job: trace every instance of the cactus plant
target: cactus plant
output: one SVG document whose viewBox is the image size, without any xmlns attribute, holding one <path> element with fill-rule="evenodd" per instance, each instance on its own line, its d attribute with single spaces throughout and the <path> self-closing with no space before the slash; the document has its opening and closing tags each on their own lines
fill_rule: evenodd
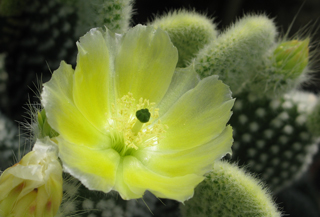
<svg viewBox="0 0 320 217">
<path fill-rule="evenodd" d="M 9 166 L 13 165 L 16 161 L 20 159 L 21 155 L 28 152 L 30 147 L 28 144 L 24 144 L 25 140 L 24 142 L 23 136 L 21 136 L 19 131 L 17 125 L 2 113 L 0 111 L 0 165 L 0 169 L 1 171 L 5 169 Z"/>
<path fill-rule="evenodd" d="M 243 18 L 230 27 L 217 38 L 203 48 L 196 57 L 194 62 L 197 73 L 203 78 L 213 74 L 219 75 L 220 79 L 227 83 L 235 94 L 241 91 L 248 83 L 252 81 L 256 73 L 255 69 L 261 65 L 270 52 L 270 47 L 274 46 L 275 40 L 277 33 L 274 23 L 264 15 L 251 15 Z"/>
<path fill-rule="evenodd" d="M 162 29 L 166 31 L 169 35 L 173 44 L 178 48 L 179 59 L 177 65 L 179 67 L 185 67 L 205 45 L 212 41 L 216 39 L 218 33 L 212 19 L 209 19 L 205 16 L 194 12 L 190 12 L 185 10 L 175 11 L 169 13 L 164 16 L 155 18 L 150 24 Z"/>
<path fill-rule="evenodd" d="M 56 0 L 48 0 L 45 4 L 35 0 L 30 0 L 27 7 L 19 8 L 20 12 L 17 16 L 11 16 L 1 17 L 3 24 L 0 38 L 1 48 L 6 48 L 5 70 L 7 71 L 8 75 L 7 90 L 8 98 L 10 98 L 10 107 L 5 108 L 5 112 L 12 118 L 16 120 L 22 121 L 21 115 L 15 115 L 24 111 L 22 107 L 28 102 L 28 93 L 31 101 L 34 101 L 34 95 L 30 88 L 34 88 L 34 84 L 38 78 L 46 81 L 50 78 L 51 70 L 58 66 L 60 58 L 64 58 L 73 63 L 75 62 L 76 47 L 73 42 L 76 40 L 75 31 L 75 27 L 76 15 L 74 9 L 70 6 L 63 4 Z M 5 107 L 9 105 L 1 105 Z"/>
<path fill-rule="evenodd" d="M 269 193 L 261 183 L 243 169 L 239 169 L 237 165 L 233 165 L 228 162 L 219 161 L 215 163 L 212 172 L 206 175 L 206 180 L 197 187 L 194 197 L 181 206 L 183 217 L 191 217 L 195 216 L 204 217 L 218 217 L 222 216 L 237 217 L 274 217 L 281 216 L 281 214 L 277 209 Z"/>
<path fill-rule="evenodd" d="M 249 93 L 243 93 L 238 96 L 238 100 L 234 109 L 234 113 L 239 114 L 237 117 L 231 119 L 230 123 L 234 126 L 234 140 L 232 161 L 237 162 L 241 165 L 248 165 L 251 171 L 256 173 L 261 179 L 265 181 L 270 189 L 275 193 L 287 186 L 300 177 L 308 168 L 317 149 L 317 138 L 311 134 L 306 125 L 306 121 L 309 113 L 313 110 L 317 101 L 317 97 L 310 93 L 305 93 L 296 92 L 288 94 L 281 98 L 271 99 L 265 97 L 256 99 Z"/>
<path fill-rule="evenodd" d="M 246 165 L 248 170 L 258 173 L 259 177 L 265 180 L 273 193 L 281 189 L 287 184 L 294 181 L 305 169 L 315 151 L 314 138 L 310 132 L 316 135 L 318 131 L 317 120 L 319 116 L 316 110 L 304 111 L 300 109 L 300 104 L 284 95 L 303 80 L 309 68 L 309 39 L 299 40 L 276 39 L 278 33 L 272 19 L 264 15 L 247 15 L 219 34 L 214 21 L 196 13 L 182 10 L 173 12 L 149 22 L 153 27 L 146 27 L 150 34 L 159 35 L 159 50 L 172 42 L 177 48 L 179 55 L 178 67 L 172 79 L 165 96 L 171 103 L 179 99 L 183 100 L 182 93 L 193 94 L 195 86 L 199 83 L 204 84 L 217 76 L 230 87 L 238 101 L 234 110 L 234 116 L 230 123 L 234 126 L 235 145 L 232 159 Z M 6 28 L 1 28 L 0 44 L 8 44 L 2 48 L 1 52 L 6 52 L 6 70 L 11 73 L 25 66 L 33 72 L 39 66 L 44 67 L 40 60 L 48 53 L 53 52 L 48 57 L 50 67 L 56 68 L 55 64 L 63 58 L 74 64 L 73 47 L 69 44 L 92 27 L 106 26 L 110 30 L 93 29 L 77 43 L 79 48 L 80 72 L 88 65 L 81 65 L 88 57 L 93 67 L 106 62 L 94 64 L 96 60 L 107 54 L 103 52 L 90 60 L 90 38 L 96 38 L 101 33 L 103 40 L 113 49 L 105 58 L 112 62 L 115 56 L 121 53 L 128 64 L 118 59 L 110 69 L 124 73 L 137 69 L 138 74 L 131 79 L 135 79 L 144 66 L 148 68 L 153 62 L 161 58 L 150 59 L 156 52 L 143 56 L 140 61 L 148 60 L 146 64 L 136 64 L 138 55 L 124 56 L 132 50 L 139 54 L 139 46 L 124 47 L 131 44 L 142 44 L 147 48 L 151 43 L 151 37 L 144 36 L 144 40 L 129 40 L 130 36 L 144 34 L 141 26 L 129 30 L 129 22 L 132 12 L 132 0 L 112 1 L 96 0 L 91 2 L 68 0 L 48 0 L 48 6 L 37 2 L 27 9 L 12 10 L 11 13 L 3 13 Z M 77 215 L 82 216 L 152 216 L 145 204 L 146 203 L 156 216 L 168 216 L 167 211 L 172 209 L 170 216 L 177 215 L 178 201 L 167 200 L 168 206 L 159 208 L 159 200 L 150 193 L 146 193 L 138 202 L 121 200 L 119 196 L 113 193 L 106 194 L 92 191 L 97 186 L 91 176 L 98 166 L 86 171 L 87 179 L 82 172 L 77 171 L 74 161 L 69 159 L 81 148 L 68 152 L 62 144 L 67 135 L 61 129 L 63 121 L 58 123 L 51 106 L 57 108 L 57 103 L 48 100 L 48 93 L 54 95 L 54 89 L 59 89 L 61 84 L 66 81 L 71 85 L 79 85 L 70 78 L 74 75 L 71 66 L 62 62 L 59 77 L 55 71 L 52 83 L 47 83 L 42 98 L 43 105 L 40 110 L 34 109 L 31 127 L 35 142 L 39 139 L 48 139 L 60 146 L 60 157 L 65 168 L 83 182 L 85 185 L 64 173 L 64 196 L 57 216 Z M 189 216 L 194 214 L 209 216 L 208 211 L 213 215 L 233 216 L 238 209 L 256 216 L 260 214 L 280 216 L 271 199 L 252 176 L 227 163 L 216 161 L 212 172 L 207 174 L 207 179 L 195 189 L 195 198 L 187 201 L 182 214 Z M 102 76 L 94 82 L 83 86 L 83 94 L 75 96 L 80 112 L 78 117 L 85 113 L 86 118 L 96 124 L 100 121 L 95 115 L 100 108 L 89 110 L 100 102 L 92 100 L 94 91 L 88 96 L 85 90 L 96 89 L 103 90 L 104 85 L 95 85 L 103 80 Z M 128 179 L 121 183 L 117 183 L 116 188 L 125 199 L 143 196 L 143 189 L 148 187 L 139 185 L 140 181 L 132 182 Z M 178 167 L 183 161 L 172 161 L 170 167 L 155 162 L 157 156 L 146 158 L 150 153 L 138 156 L 144 163 L 148 163 L 157 169 L 162 168 L 161 177 L 169 174 L 173 167 Z M 13 43 L 3 43 L 20 36 L 24 25 L 21 19 L 21 14 L 28 18 L 24 21 L 34 23 L 35 28 L 22 38 L 22 47 L 18 47 Z M 28 58 L 22 55 L 32 47 L 32 37 L 46 35 L 52 33 L 50 37 L 45 37 L 34 50 L 34 55 Z M 252 202 L 245 204 L 235 204 L 225 187 L 241 191 L 240 197 Z M 168 66 L 176 59 L 168 57 L 166 64 L 160 64 L 148 72 L 162 79 L 169 70 L 155 73 L 160 67 Z M 158 196 L 174 194 L 170 187 L 160 189 L 158 185 L 153 185 L 151 191 Z M 216 84 L 206 86 L 217 96 L 231 97 L 225 92 L 212 88 Z M 150 120 L 135 116 L 142 123 L 133 128 L 134 135 Z M 53 47 L 49 44 L 55 34 L 55 27 L 62 27 L 58 38 Z M 170 110 L 171 104 L 164 100 L 158 104 L 163 111 Z M 180 173 L 191 168 L 195 168 L 198 161 L 174 171 Z M 207 107 L 203 106 L 181 121 L 200 114 Z M 20 0 L 16 0 L 6 5 L 0 5 L 0 16 L 2 8 L 12 8 Z M 211 163 L 208 156 L 208 165 L 198 170 L 197 174 L 210 170 Z M 127 98 L 123 99 L 124 108 L 130 109 L 130 93 Z M 209 97 L 197 96 L 195 100 L 206 102 L 212 96 L 207 92 Z M 164 155 L 170 153 L 162 150 L 161 146 L 155 146 L 148 151 L 156 149 Z M 186 143 L 205 137 L 200 136 L 182 140 Z M 81 147 L 84 143 L 79 138 L 85 138 L 82 134 L 78 134 L 77 141 Z M 88 70 L 86 81 L 90 80 L 95 72 Z M 115 149 L 125 156 L 131 154 L 120 150 L 122 145 Z M 180 157 L 177 150 L 173 158 L 167 157 L 167 161 Z M 231 128 L 227 127 L 223 134 L 231 135 Z M 65 85 L 63 91 L 69 97 L 69 88 Z M 103 46 L 95 46 L 95 52 L 103 50 Z M 219 195 L 211 204 L 211 194 Z M 133 87 L 127 78 L 127 83 L 122 87 Z M 230 107 L 231 101 L 221 106 L 221 113 L 224 106 Z M 163 43 L 168 36 L 172 39 L 170 43 Z M 82 99 L 92 102 L 82 106 Z M 198 133 L 206 131 L 203 125 L 197 128 L 201 129 Z M 88 152 L 83 152 L 82 158 L 87 159 Z M 28 62 L 33 59 L 38 60 L 33 65 Z M 177 112 L 176 117 L 182 117 L 183 112 Z M 124 183 L 136 184 L 129 188 Z M 11 22 L 13 13 L 17 22 Z M 143 91 L 139 94 L 147 95 L 149 91 Z M 77 125 L 71 125 L 70 129 L 77 129 Z M 37 15 L 44 16 L 42 20 L 37 19 Z M 189 185 L 188 194 L 194 189 Z M 261 204 L 261 198 L 269 202 Z M 139 177 L 132 173 L 131 179 Z M 157 90 L 153 93 L 157 95 L 162 91 Z M 109 125 L 119 120 L 118 116 Z M 222 143 L 231 143 L 231 138 Z M 48 49 L 40 51 L 46 44 Z M 96 156 L 89 163 L 98 160 Z M 138 78 L 149 80 L 147 76 Z M 253 189 L 260 194 L 252 194 Z M 49 26 L 43 25 L 50 20 Z M 158 111 L 153 109 L 152 116 Z M 205 194 L 209 199 L 200 197 Z M 225 205 L 216 208 L 219 203 Z M 159 84 L 154 83 L 149 89 Z M 149 186 L 154 183 L 144 182 Z M 226 148 L 224 153 L 231 150 Z M 24 84 L 30 82 L 25 79 Z M 117 113 L 113 107 L 113 114 Z M 218 154 L 221 158 L 225 154 Z M 144 112 L 145 108 L 138 110 Z M 165 125 L 159 132 L 165 129 Z M 54 48 L 59 45 L 59 49 Z"/>
<path fill-rule="evenodd" d="M 84 34 L 88 31 L 93 27 L 100 27 L 107 26 L 111 30 L 118 33 L 123 33 L 127 31 L 129 27 L 132 10 L 132 0 L 102 0 L 84 1 L 86 0 L 75 1 L 69 0 L 71 5 L 76 8 L 77 13 L 78 17 L 77 28 L 76 33 L 78 37 Z"/>
</svg>

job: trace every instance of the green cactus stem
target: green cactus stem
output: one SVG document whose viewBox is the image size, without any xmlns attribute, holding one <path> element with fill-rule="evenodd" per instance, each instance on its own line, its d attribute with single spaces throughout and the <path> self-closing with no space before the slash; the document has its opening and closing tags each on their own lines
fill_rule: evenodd
<svg viewBox="0 0 320 217">
<path fill-rule="evenodd" d="M 216 39 L 218 33 L 212 19 L 210 19 L 203 15 L 197 13 L 184 10 L 179 10 L 171 12 L 164 16 L 157 18 L 152 22 L 150 24 L 160 28 L 167 31 L 173 43 L 178 49 L 179 58 L 177 66 L 180 67 L 185 67 L 205 45 Z"/>
<path fill-rule="evenodd" d="M 259 176 L 275 194 L 298 179 L 306 171 L 312 160 L 313 155 L 316 153 L 317 149 L 316 137 L 310 133 L 306 125 L 308 115 L 312 110 L 317 100 L 316 95 L 305 93 L 295 92 L 288 94 L 281 98 L 272 100 L 266 97 L 257 98 L 251 93 L 243 93 L 237 96 L 237 100 L 234 107 L 234 114 L 231 118 L 230 123 L 233 127 L 235 141 L 233 147 L 232 161 L 237 162 L 241 165 L 247 165 L 249 170 Z"/>
<path fill-rule="evenodd" d="M 210 75 L 217 74 L 223 82 L 229 85 L 231 90 L 235 94 L 241 91 L 247 84 L 251 82 L 257 73 L 256 69 L 263 64 L 263 61 L 268 55 L 270 47 L 274 46 L 275 40 L 275 36 L 277 35 L 276 28 L 272 20 L 263 15 L 251 15 L 241 19 L 224 32 L 218 38 L 207 45 L 201 50 L 195 60 L 195 67 L 197 72 L 202 78 Z"/>
<path fill-rule="evenodd" d="M 251 175 L 245 172 L 244 169 L 239 169 L 237 165 L 234 165 L 227 162 L 219 161 L 214 164 L 212 172 L 206 175 L 206 179 L 201 183 L 197 187 L 193 198 L 180 206 L 183 217 L 220 217 L 224 216 L 233 217 L 280 217 L 281 215 L 268 192 L 260 182 Z"/>
<path fill-rule="evenodd" d="M 95 0 L 91 1 L 83 0 L 73 1 L 72 2 L 77 9 L 78 17 L 77 32 L 77 36 L 81 36 L 92 28 L 95 27 L 101 27 L 106 26 L 110 30 L 117 33 L 122 33 L 126 32 L 129 27 L 131 17 L 132 13 L 132 0 Z"/>
</svg>

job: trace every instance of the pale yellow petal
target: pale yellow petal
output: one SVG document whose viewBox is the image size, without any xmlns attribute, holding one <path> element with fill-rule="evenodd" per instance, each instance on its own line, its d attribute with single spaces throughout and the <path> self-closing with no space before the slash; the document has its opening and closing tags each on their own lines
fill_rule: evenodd
<svg viewBox="0 0 320 217">
<path fill-rule="evenodd" d="M 1 191 L 0 197 L 0 201 L 1 201 L 8 196 L 12 189 L 13 189 L 22 183 L 24 181 L 21 179 L 17 179 L 9 173 L 10 169 L 11 168 L 8 168 L 1 174 L 0 179 L 0 193 Z M 10 187 L 7 186 L 7 183 L 10 183 Z M 0 211 L 1 209 L 2 203 L 1 205 L 0 203 Z"/>
<path fill-rule="evenodd" d="M 126 157 L 122 157 L 124 158 L 121 158 L 117 171 L 117 173 L 116 182 L 113 190 L 118 191 L 122 199 L 126 200 L 133 199 L 141 198 L 141 194 L 137 194 L 131 191 L 131 190 L 128 186 L 124 181 L 123 172 L 123 159 L 127 158 Z"/>
<path fill-rule="evenodd" d="M 161 119 L 162 123 L 168 126 L 168 130 L 165 134 L 165 138 L 162 139 L 156 149 L 160 151 L 168 151 L 189 149 L 206 143 L 220 135 L 225 128 L 228 121 L 231 115 L 231 109 L 234 103 L 229 88 L 214 76 L 210 76 L 200 81 L 196 87 L 190 90 L 181 97 Z"/>
<path fill-rule="evenodd" d="M 124 181 L 133 192 L 142 196 L 146 190 L 148 190 L 158 197 L 163 198 L 170 198 L 182 202 L 192 197 L 194 192 L 194 188 L 205 178 L 194 174 L 190 174 L 183 176 L 173 177 L 169 177 L 163 176 L 151 170 L 146 167 L 138 160 L 132 156 L 127 156 L 123 161 L 123 175 Z"/>
<path fill-rule="evenodd" d="M 115 60 L 116 84 L 119 97 L 121 97 L 131 92 L 136 99 L 142 98 L 150 100 L 150 102 L 158 103 L 162 98 L 166 92 L 170 84 L 176 65 L 178 58 L 177 49 L 173 46 L 167 33 L 160 29 L 155 30 L 152 26 L 144 26 L 138 25 L 129 31 L 122 37 L 121 46 Z"/>
<path fill-rule="evenodd" d="M 60 137 L 57 137 L 59 148 L 59 154 L 62 161 L 65 171 L 69 173 L 73 176 L 80 180 L 86 187 L 92 190 L 99 190 L 107 193 L 111 190 L 115 184 L 117 167 L 118 167 L 120 161 L 120 157 L 118 153 L 114 150 L 110 148 L 96 148 L 96 149 L 88 147 L 70 143 L 64 140 Z"/>
<path fill-rule="evenodd" d="M 137 159 L 141 161 L 145 166 L 158 173 L 167 176 L 172 177 L 181 176 L 189 174 L 193 174 L 202 175 L 211 170 L 213 164 L 215 160 L 220 159 L 228 153 L 232 153 L 231 148 L 233 142 L 232 133 L 232 129 L 229 125 L 218 137 L 212 140 L 207 143 L 197 147 L 185 150 L 172 152 L 166 152 L 154 151 L 146 149 L 138 150 L 134 155 Z"/>
<path fill-rule="evenodd" d="M 173 106 L 176 101 L 184 94 L 189 90 L 193 88 L 198 84 L 199 80 L 196 73 L 193 68 L 193 65 L 190 66 L 186 68 L 180 68 L 176 69 L 169 87 L 165 95 L 161 101 L 156 107 L 160 109 L 159 110 L 160 115 L 162 115 L 166 113 L 171 106 Z"/>
<path fill-rule="evenodd" d="M 31 191 L 21 199 L 17 201 L 14 208 L 13 209 L 13 216 L 20 216 L 33 217 L 34 215 L 29 213 L 29 208 L 32 203 L 33 203 L 35 199 L 36 201 L 37 193 L 36 191 Z"/>
<path fill-rule="evenodd" d="M 113 57 L 110 45 L 115 43 L 115 42 L 107 29 L 106 32 L 99 29 L 92 29 L 86 34 L 80 38 L 80 42 L 77 43 L 78 49 L 77 65 L 75 70 L 74 77 L 73 95 L 75 104 L 84 116 L 98 129 L 103 131 L 111 108 L 111 105 L 114 101 L 113 71 L 112 73 L 113 63 Z"/>
<path fill-rule="evenodd" d="M 105 139 L 106 136 L 101 132 L 89 121 L 84 116 L 78 109 L 74 103 L 73 98 L 73 70 L 71 66 L 66 64 L 65 62 L 61 62 L 60 67 L 54 72 L 50 81 L 44 84 L 43 91 L 41 95 L 42 100 L 41 101 L 45 109 L 49 124 L 56 131 L 67 140 L 73 143 L 79 144 L 90 145 L 101 145 Z"/>
</svg>

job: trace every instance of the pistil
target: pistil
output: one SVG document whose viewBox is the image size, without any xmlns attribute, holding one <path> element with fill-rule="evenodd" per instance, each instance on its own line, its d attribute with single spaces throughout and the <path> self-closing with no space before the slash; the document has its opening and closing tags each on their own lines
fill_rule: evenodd
<svg viewBox="0 0 320 217">
<path fill-rule="evenodd" d="M 139 134 L 138 133 L 142 128 L 145 122 L 146 124 L 150 119 L 151 115 L 148 109 L 146 107 L 145 109 L 141 109 L 136 112 L 136 116 L 137 120 L 133 127 L 132 126 L 132 131 L 134 134 L 135 135 Z"/>
</svg>

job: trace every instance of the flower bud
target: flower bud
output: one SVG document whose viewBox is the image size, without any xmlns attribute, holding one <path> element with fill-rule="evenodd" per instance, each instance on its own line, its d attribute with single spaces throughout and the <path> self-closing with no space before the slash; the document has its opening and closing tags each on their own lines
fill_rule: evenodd
<svg viewBox="0 0 320 217">
<path fill-rule="evenodd" d="M 4 216 L 47 217 L 54 217 L 58 210 L 62 199 L 62 168 L 57 157 L 57 149 L 53 146 L 48 137 L 43 140 L 37 140 L 37 141 L 32 151 L 25 155 L 20 162 L 5 170 L 0 177 L 0 216 Z"/>
<path fill-rule="evenodd" d="M 281 69 L 288 72 L 284 73 L 287 74 L 294 78 L 298 77 L 301 74 L 308 63 L 309 51 L 308 44 L 309 46 L 309 38 L 306 39 L 302 41 L 295 40 L 287 41 L 282 43 L 275 49 L 274 54 L 276 62 L 276 67 Z"/>
<path fill-rule="evenodd" d="M 51 138 L 55 137 L 59 135 L 56 131 L 52 129 L 50 125 L 48 124 L 46 114 L 44 109 L 40 110 L 42 111 L 38 111 L 37 118 L 37 134 L 36 132 L 37 138 L 46 138 L 44 137 L 49 136 Z"/>
</svg>

